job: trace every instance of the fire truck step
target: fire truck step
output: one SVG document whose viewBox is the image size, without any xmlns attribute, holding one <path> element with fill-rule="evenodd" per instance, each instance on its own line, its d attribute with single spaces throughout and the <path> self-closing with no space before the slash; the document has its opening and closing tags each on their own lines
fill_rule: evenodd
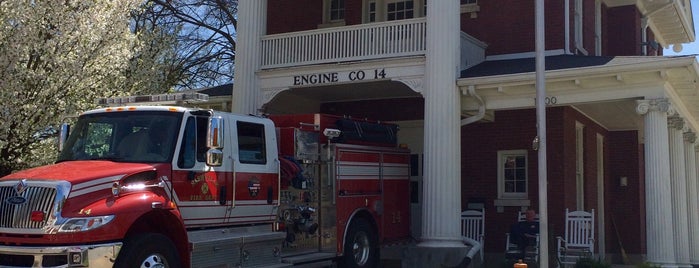
<svg viewBox="0 0 699 268">
<path fill-rule="evenodd" d="M 286 263 L 292 264 L 296 267 L 308 267 L 306 268 L 315 267 L 327 267 L 331 265 L 336 255 L 335 253 L 331 253 L 315 252 L 317 253 L 312 253 L 290 256 L 285 256 L 282 261 Z"/>
</svg>

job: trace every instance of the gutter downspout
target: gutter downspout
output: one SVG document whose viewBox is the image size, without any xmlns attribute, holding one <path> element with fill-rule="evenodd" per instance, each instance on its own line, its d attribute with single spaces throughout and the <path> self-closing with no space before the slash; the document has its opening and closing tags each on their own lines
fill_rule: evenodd
<svg viewBox="0 0 699 268">
<path fill-rule="evenodd" d="M 475 91 L 475 86 L 473 85 L 469 85 L 465 91 L 462 90 L 462 94 L 464 95 L 473 97 L 478 103 L 478 113 L 475 115 L 465 118 L 461 120 L 461 126 L 463 126 L 476 122 L 480 120 L 484 117 L 485 113 L 485 104 L 483 100 Z M 462 116 L 464 116 L 463 113 Z"/>
<path fill-rule="evenodd" d="M 570 50 L 570 12 L 570 1 L 572 0 L 564 0 L 564 52 L 567 56 L 568 55 L 572 54 Z"/>
</svg>

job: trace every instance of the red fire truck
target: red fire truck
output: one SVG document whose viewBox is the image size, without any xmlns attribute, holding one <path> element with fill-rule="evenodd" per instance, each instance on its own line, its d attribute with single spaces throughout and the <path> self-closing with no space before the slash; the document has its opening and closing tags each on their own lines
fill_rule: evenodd
<svg viewBox="0 0 699 268">
<path fill-rule="evenodd" d="M 396 125 L 321 114 L 287 115 L 265 117 L 247 116 L 190 107 L 153 105 L 158 102 L 187 102 L 206 98 L 205 94 L 191 93 L 104 99 L 100 101 L 107 107 L 82 113 L 70 127 L 66 124 L 61 128 L 61 152 L 55 164 L 22 171 L 0 178 L 0 267 L 281 267 L 303 264 L 337 261 L 343 267 L 369 267 L 379 265 L 379 245 L 409 238 L 409 151 L 396 145 Z"/>
</svg>

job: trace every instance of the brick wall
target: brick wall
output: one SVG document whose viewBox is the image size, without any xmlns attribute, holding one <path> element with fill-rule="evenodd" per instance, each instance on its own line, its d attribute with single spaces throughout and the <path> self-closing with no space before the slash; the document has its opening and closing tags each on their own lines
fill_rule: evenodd
<svg viewBox="0 0 699 268">
<path fill-rule="evenodd" d="M 639 168 L 639 147 L 637 143 L 636 131 L 620 132 L 610 132 L 571 107 L 547 108 L 547 165 L 549 230 L 553 237 L 561 234 L 564 228 L 564 212 L 566 208 L 576 210 L 576 161 L 575 155 L 576 121 L 584 126 L 584 210 L 596 209 L 599 213 L 597 178 L 598 163 L 597 136 L 604 136 L 605 147 L 603 152 L 605 193 L 606 216 L 620 209 L 624 211 L 617 219 L 619 225 L 625 226 L 633 224 L 637 226 L 643 215 L 639 215 L 640 207 Z M 538 153 L 530 148 L 532 140 L 536 135 L 536 113 L 534 109 L 497 111 L 493 122 L 472 124 L 462 127 L 462 207 L 467 208 L 469 200 L 479 200 L 485 202 L 486 216 L 486 251 L 502 251 L 505 241 L 504 233 L 509 232 L 509 226 L 514 222 L 519 207 L 504 207 L 504 212 L 498 213 L 493 201 L 497 198 L 497 150 L 528 149 L 528 179 L 529 198 L 534 207 L 538 207 Z M 632 239 L 627 243 L 636 242 L 641 232 L 638 227 L 624 229 L 622 236 L 626 239 Z M 607 216 L 606 231 L 608 248 L 615 245 L 612 224 Z M 621 173 L 629 177 L 629 186 L 622 189 L 613 185 Z M 641 250 L 638 246 L 626 250 Z M 618 191 L 622 191 L 623 195 L 619 196 Z"/>
<path fill-rule="evenodd" d="M 640 30 L 640 16 L 639 12 L 635 6 L 625 6 L 621 7 L 610 8 L 605 11 L 606 15 L 603 21 L 603 29 L 604 51 L 607 55 L 623 56 L 634 55 L 640 55 L 641 41 Z"/>
<path fill-rule="evenodd" d="M 296 0 L 292 1 L 286 0 L 268 0 L 267 17 L 267 34 L 272 34 L 317 29 L 319 24 L 321 24 L 323 15 L 322 11 L 322 1 L 314 0 Z"/>
<path fill-rule="evenodd" d="M 620 253 L 619 240 L 628 254 L 640 254 L 645 252 L 645 219 L 644 178 L 642 173 L 643 165 L 643 144 L 639 144 L 637 131 L 617 131 L 611 132 L 608 140 L 609 170 L 610 178 L 605 185 L 606 191 L 606 203 L 608 223 L 607 235 L 607 247 L 609 253 Z M 620 186 L 620 177 L 627 177 L 628 186 Z M 612 223 L 612 219 L 617 226 L 616 231 Z"/>
<path fill-rule="evenodd" d="M 535 51 L 535 5 L 533 1 L 479 1 L 480 12 L 476 18 L 471 18 L 470 14 L 461 14 L 461 30 L 488 44 L 486 55 L 506 54 Z M 564 39 L 563 1 L 545 0 L 546 11 L 546 50 L 563 49 Z M 517 27 L 501 27 L 505 25 L 514 25 Z"/>
</svg>

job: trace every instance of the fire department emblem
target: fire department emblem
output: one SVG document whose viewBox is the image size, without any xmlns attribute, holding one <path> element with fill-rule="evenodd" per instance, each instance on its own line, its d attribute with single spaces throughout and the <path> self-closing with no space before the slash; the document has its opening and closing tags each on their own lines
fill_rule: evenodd
<svg viewBox="0 0 699 268">
<path fill-rule="evenodd" d="M 208 194 L 209 190 L 208 184 L 204 183 L 203 183 L 201 187 L 201 193 L 204 195 Z"/>
<path fill-rule="evenodd" d="M 251 197 L 255 197 L 257 196 L 259 192 L 261 187 L 260 180 L 255 177 L 253 177 L 249 180 L 248 185 L 248 187 L 249 193 Z"/>
<path fill-rule="evenodd" d="M 27 202 L 27 199 L 24 197 L 22 195 L 28 187 L 26 180 L 21 180 L 13 187 L 15 191 L 16 195 L 5 199 L 5 203 L 13 205 L 19 205 L 23 204 Z"/>
</svg>

